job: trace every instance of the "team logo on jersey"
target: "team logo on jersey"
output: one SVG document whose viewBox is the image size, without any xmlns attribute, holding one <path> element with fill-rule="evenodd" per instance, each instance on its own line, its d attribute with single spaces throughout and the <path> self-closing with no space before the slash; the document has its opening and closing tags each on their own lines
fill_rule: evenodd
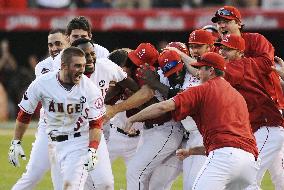
<svg viewBox="0 0 284 190">
<path fill-rule="evenodd" d="M 101 97 L 99 98 L 95 101 L 95 106 L 97 109 L 101 109 L 103 107 L 104 103 L 103 99 Z"/>
<path fill-rule="evenodd" d="M 49 69 L 45 68 L 43 68 L 41 72 L 43 74 L 44 74 L 50 71 Z"/>
<path fill-rule="evenodd" d="M 80 103 L 82 104 L 86 103 L 86 97 L 82 96 L 81 98 L 80 96 Z"/>
<path fill-rule="evenodd" d="M 104 87 L 105 83 L 104 79 L 103 81 L 102 79 L 99 83 L 99 84 L 100 87 Z"/>
<path fill-rule="evenodd" d="M 27 91 L 26 91 L 23 96 L 24 100 L 28 100 Z"/>
</svg>

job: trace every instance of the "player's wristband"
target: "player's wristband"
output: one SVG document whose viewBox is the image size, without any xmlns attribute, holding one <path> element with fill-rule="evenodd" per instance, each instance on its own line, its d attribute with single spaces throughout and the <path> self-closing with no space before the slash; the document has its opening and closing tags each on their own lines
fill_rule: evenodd
<svg viewBox="0 0 284 190">
<path fill-rule="evenodd" d="M 103 124 L 103 117 L 98 118 L 100 119 L 89 121 L 89 129 L 95 129 L 93 128 L 100 129 L 101 129 Z"/>
<path fill-rule="evenodd" d="M 18 113 L 17 118 L 18 121 L 25 124 L 29 124 L 31 120 L 32 114 L 29 114 L 25 112 L 21 109 L 20 110 Z"/>
<path fill-rule="evenodd" d="M 89 144 L 89 148 L 93 148 L 97 149 L 99 144 L 100 143 L 96 140 L 92 140 L 94 141 L 90 141 Z"/>
</svg>

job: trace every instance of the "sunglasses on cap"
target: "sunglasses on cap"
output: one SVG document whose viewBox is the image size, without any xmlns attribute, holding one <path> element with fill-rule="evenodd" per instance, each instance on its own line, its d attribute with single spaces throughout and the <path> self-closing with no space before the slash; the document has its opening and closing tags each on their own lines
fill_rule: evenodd
<svg viewBox="0 0 284 190">
<path fill-rule="evenodd" d="M 218 16 L 234 16 L 236 15 L 232 12 L 223 8 L 219 9 L 218 11 L 216 11 L 215 15 Z"/>
<path fill-rule="evenodd" d="M 173 61 L 169 62 L 160 69 L 162 70 L 164 74 L 169 71 L 181 62 L 179 61 Z"/>
</svg>

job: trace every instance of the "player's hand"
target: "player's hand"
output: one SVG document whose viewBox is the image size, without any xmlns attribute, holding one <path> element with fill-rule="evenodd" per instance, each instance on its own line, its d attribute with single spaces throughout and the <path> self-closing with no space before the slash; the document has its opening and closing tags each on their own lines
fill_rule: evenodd
<svg viewBox="0 0 284 190">
<path fill-rule="evenodd" d="M 163 51 L 166 50 L 170 50 L 174 51 L 180 55 L 184 53 L 182 52 L 178 49 L 174 47 L 167 47 L 163 49 Z"/>
<path fill-rule="evenodd" d="M 144 64 L 146 65 L 142 65 L 139 69 L 138 68 L 139 72 L 143 73 L 142 77 L 141 77 L 145 84 L 149 85 L 152 89 L 155 89 L 157 83 L 160 83 L 160 78 L 159 74 L 155 71 L 155 68 L 149 66 L 149 64 Z"/>
<path fill-rule="evenodd" d="M 280 65 L 279 66 L 279 67 L 274 66 L 270 67 L 273 68 L 271 69 L 277 72 L 282 79 L 283 81 L 284 79 L 284 61 L 279 57 L 275 56 L 274 59 L 275 63 Z"/>
<path fill-rule="evenodd" d="M 9 161 L 13 166 L 17 167 L 21 166 L 20 165 L 19 161 L 18 156 L 22 156 L 20 157 L 24 160 L 26 160 L 26 158 L 25 154 L 21 145 L 21 141 L 19 140 L 12 140 L 11 142 L 11 146 L 10 146 L 8 155 L 9 157 Z"/>
<path fill-rule="evenodd" d="M 189 151 L 186 149 L 178 149 L 176 152 L 176 157 L 177 155 L 178 159 L 182 161 L 183 160 L 189 156 Z"/>
<path fill-rule="evenodd" d="M 86 160 L 85 166 L 88 172 L 94 170 L 95 167 L 98 161 L 97 150 L 94 148 L 89 148 L 88 153 L 87 162 Z"/>
<path fill-rule="evenodd" d="M 129 118 L 126 120 L 126 123 L 124 129 L 123 127 L 124 131 L 126 131 L 128 133 L 132 133 L 133 131 L 132 127 L 133 123 Z"/>
</svg>

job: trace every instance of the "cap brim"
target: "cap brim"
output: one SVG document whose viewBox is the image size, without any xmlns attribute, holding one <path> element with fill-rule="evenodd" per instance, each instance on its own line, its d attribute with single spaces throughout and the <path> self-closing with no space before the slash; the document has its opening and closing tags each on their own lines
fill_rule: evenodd
<svg viewBox="0 0 284 190">
<path fill-rule="evenodd" d="M 218 22 L 220 18 L 224 18 L 230 20 L 239 20 L 235 17 L 229 16 L 215 16 L 210 20 L 214 23 L 217 23 Z"/>
<path fill-rule="evenodd" d="M 190 64 L 191 66 L 199 68 L 200 67 L 204 66 L 208 66 L 208 63 L 200 61 L 199 62 L 195 62 Z"/>
<path fill-rule="evenodd" d="M 196 44 L 205 45 L 207 43 L 197 42 L 188 42 L 188 44 Z"/>
<path fill-rule="evenodd" d="M 222 41 L 220 42 L 216 42 L 215 41 L 214 46 L 221 47 L 219 46 L 224 46 L 231 49 L 235 49 L 237 48 L 233 47 L 226 43 Z"/>
<path fill-rule="evenodd" d="M 182 70 L 183 66 L 183 63 L 179 63 L 179 64 L 169 71 L 165 73 L 164 74 L 165 77 L 168 77 L 173 74 L 181 70 Z"/>
<path fill-rule="evenodd" d="M 132 51 L 128 53 L 128 56 L 133 63 L 137 66 L 139 66 L 143 64 L 143 63 L 136 55 L 134 51 Z"/>
</svg>

